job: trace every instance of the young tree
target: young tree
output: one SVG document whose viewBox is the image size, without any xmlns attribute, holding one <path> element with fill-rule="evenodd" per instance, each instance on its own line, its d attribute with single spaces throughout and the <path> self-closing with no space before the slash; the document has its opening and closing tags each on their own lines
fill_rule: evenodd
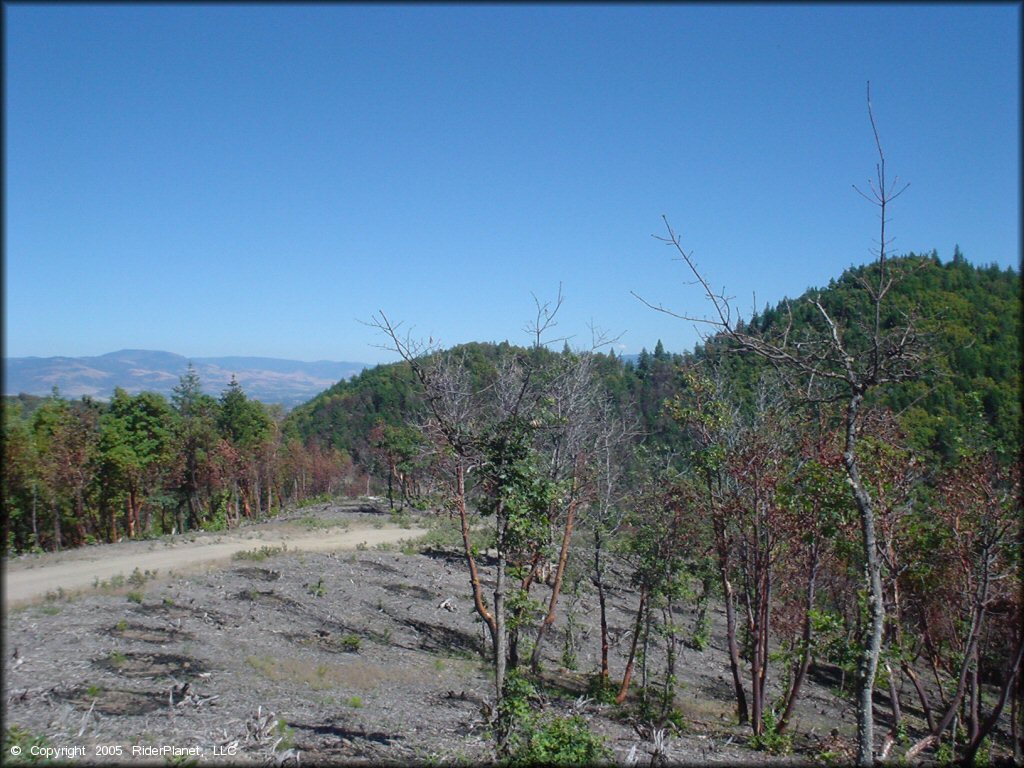
<svg viewBox="0 0 1024 768">
<path fill-rule="evenodd" d="M 1019 530 L 1020 512 L 1020 466 L 1001 466 L 990 453 L 968 455 L 939 482 L 937 502 L 931 509 L 931 534 L 922 543 L 930 550 L 925 557 L 933 572 L 912 573 L 905 583 L 919 634 L 926 639 L 926 650 L 936 674 L 945 669 L 952 695 L 942 703 L 941 715 L 930 717 L 931 732 L 907 751 L 907 760 L 937 744 L 959 715 L 967 731 L 964 760 L 970 764 L 982 741 L 991 733 L 1020 674 L 1024 644 L 1021 628 L 1021 594 Z M 998 686 L 998 699 L 987 717 L 982 715 L 981 683 L 986 677 Z M 922 706 L 931 711 L 926 699 L 922 696 Z"/>
<path fill-rule="evenodd" d="M 56 550 L 62 549 L 66 543 L 81 544 L 87 536 L 86 526 L 95 531 L 95 526 L 88 521 L 85 494 L 92 477 L 97 450 L 97 433 L 96 412 L 87 401 L 75 407 L 55 391 L 33 414 L 32 426 L 39 477 L 39 489 L 48 505 L 52 527 L 51 546 Z M 39 531 L 34 515 L 33 530 L 38 542 Z M 67 531 L 64 523 L 70 523 L 74 530 Z"/>
<path fill-rule="evenodd" d="M 0 475 L 0 496 L 2 500 L 5 529 L 5 553 L 23 551 L 39 545 L 37 510 L 38 478 L 38 457 L 29 419 L 24 416 L 21 403 L 5 399 L 3 421 L 3 471 Z"/>
<path fill-rule="evenodd" d="M 261 403 L 249 399 L 233 375 L 228 387 L 223 391 L 219 400 L 216 421 L 222 439 L 219 448 L 220 459 L 231 484 L 231 498 L 236 519 L 240 517 L 242 509 L 248 518 L 253 516 L 253 501 L 258 505 L 259 499 L 256 490 L 258 482 L 258 456 L 261 447 L 271 434 L 272 422 Z"/>
<path fill-rule="evenodd" d="M 419 430 L 407 425 L 391 425 L 380 422 L 371 431 L 369 438 L 372 455 L 379 458 L 379 462 L 387 477 L 387 482 L 389 506 L 393 509 L 395 505 L 394 485 L 397 481 L 400 498 L 399 509 L 403 508 L 407 503 L 411 503 L 415 494 L 414 488 L 425 446 L 422 434 Z"/>
<path fill-rule="evenodd" d="M 677 485 L 660 476 L 661 472 L 650 466 L 642 486 L 636 490 L 631 512 L 626 521 L 627 534 L 625 555 L 632 571 L 631 580 L 638 592 L 638 606 L 622 682 L 615 700 L 619 705 L 628 697 L 640 637 L 644 637 L 644 669 L 648 655 L 646 651 L 654 609 L 667 608 L 665 615 L 668 642 L 667 665 L 662 715 L 666 713 L 673 695 L 675 634 L 672 619 L 673 600 L 678 597 L 686 558 L 692 555 L 690 516 L 690 499 Z M 646 673 L 642 690 L 642 703 L 646 709 Z"/>
<path fill-rule="evenodd" d="M 217 402 L 213 397 L 202 392 L 202 386 L 198 375 L 190 362 L 186 373 L 182 375 L 172 394 L 171 401 L 177 417 L 174 422 L 175 428 L 176 451 L 179 461 L 177 469 L 178 517 L 177 527 L 179 532 L 185 532 L 189 526 L 200 529 L 204 516 L 201 494 L 205 489 L 209 497 L 208 481 L 217 438 L 216 425 Z"/>
<path fill-rule="evenodd" d="M 578 512 L 593 502 L 596 494 L 597 444 L 602 435 L 601 415 L 603 407 L 607 407 L 601 385 L 594 371 L 593 350 L 577 353 L 567 348 L 559 356 L 549 359 L 546 366 L 539 360 L 536 365 L 540 373 L 544 404 L 535 423 L 544 427 L 536 432 L 539 439 L 537 447 L 545 458 L 548 480 L 559 492 L 553 494 L 547 517 L 553 538 L 557 534 L 560 542 L 547 610 L 537 632 L 531 658 L 531 669 L 538 672 L 545 638 L 555 621 L 568 561 L 570 546 Z M 533 352 L 538 353 L 539 341 Z"/>
<path fill-rule="evenodd" d="M 421 387 L 429 415 L 421 430 L 435 449 L 436 463 L 448 485 L 450 504 L 459 517 L 475 609 L 489 629 L 494 656 L 496 710 L 501 714 L 507 665 L 518 663 L 517 638 L 529 615 L 528 592 L 553 529 L 562 531 L 551 601 L 538 633 L 538 645 L 554 618 L 576 514 L 585 488 L 586 441 L 580 428 L 595 391 L 587 357 L 564 353 L 560 357 L 549 351 L 543 341 L 561 304 L 561 295 L 553 306 L 537 302 L 537 319 L 527 328 L 535 338 L 531 350 L 502 349 L 495 364 L 471 366 L 465 352 L 443 352 L 434 344 L 425 345 L 402 335 L 381 311 L 372 323 L 390 339 L 390 347 L 410 366 Z M 484 596 L 469 532 L 469 491 L 475 492 L 478 511 L 493 521 L 497 559 L 491 607 Z M 506 750 L 509 726 L 500 716 L 496 734 L 499 754 Z"/>
<path fill-rule="evenodd" d="M 116 388 L 108 410 L 101 420 L 100 445 L 103 470 L 111 491 L 122 493 L 126 506 L 126 527 L 129 538 L 148 532 L 150 525 L 149 509 L 146 503 L 150 495 L 160 487 L 163 477 L 168 473 L 173 445 L 171 426 L 172 412 L 165 398 L 157 393 L 145 392 L 132 396 L 120 388 Z"/>
<path fill-rule="evenodd" d="M 594 441 L 595 487 L 594 500 L 585 512 L 592 534 L 592 572 L 591 581 L 598 594 L 600 637 L 600 683 L 603 688 L 609 684 L 609 652 L 610 648 L 607 615 L 607 571 L 612 554 L 611 545 L 621 528 L 627 511 L 628 485 L 627 470 L 633 462 L 636 449 L 634 438 L 639 434 L 636 422 L 616 413 L 611 403 L 605 401 L 598 412 L 598 430 Z"/>
<path fill-rule="evenodd" d="M 712 531 L 712 547 L 715 554 L 726 614 L 726 638 L 738 719 L 741 724 L 749 721 L 748 703 L 742 681 L 739 645 L 737 639 L 736 594 L 734 575 L 738 536 L 735 522 L 725 498 L 726 481 L 725 462 L 728 426 L 737 418 L 727 405 L 722 377 L 713 378 L 693 370 L 682 372 L 683 391 L 667 404 L 667 409 L 678 423 L 686 428 L 694 447 L 687 458 L 696 475 L 699 498 L 697 504 L 710 519 Z"/>
<path fill-rule="evenodd" d="M 778 490 L 787 479 L 787 455 L 792 453 L 792 428 L 787 424 L 779 399 L 770 397 L 770 388 L 762 382 L 752 414 L 738 423 L 725 453 L 724 470 L 727 477 L 725 503 L 730 515 L 736 521 L 738 565 L 750 648 L 752 724 L 755 735 L 763 734 L 767 715 L 766 702 L 769 665 L 769 642 L 772 632 L 772 609 L 777 587 L 777 565 L 784 545 L 785 525 L 783 504 Z"/>
<path fill-rule="evenodd" d="M 502 694 L 504 663 L 504 640 L 498 641 L 504 629 L 486 603 L 470 533 L 470 514 L 467 489 L 467 476 L 482 464 L 481 440 L 487 417 L 481 403 L 481 393 L 474 388 L 468 369 L 463 358 L 450 352 L 445 354 L 431 341 L 428 346 L 405 334 L 381 310 L 371 323 L 390 339 L 390 349 L 398 353 L 410 367 L 420 385 L 430 416 L 421 427 L 428 442 L 436 446 L 436 467 L 448 490 L 446 505 L 458 515 L 475 610 L 489 630 L 494 651 L 496 699 L 500 704 Z"/>
</svg>

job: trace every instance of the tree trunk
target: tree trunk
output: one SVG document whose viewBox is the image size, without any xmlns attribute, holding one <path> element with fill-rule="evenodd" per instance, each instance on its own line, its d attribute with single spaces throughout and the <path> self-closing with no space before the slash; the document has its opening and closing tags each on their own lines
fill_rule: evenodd
<svg viewBox="0 0 1024 768">
<path fill-rule="evenodd" d="M 742 678 L 738 644 L 736 636 L 736 629 L 735 602 L 733 588 L 727 576 L 727 564 L 720 567 L 723 586 L 727 627 L 727 642 L 729 653 L 731 671 L 733 679 L 734 691 L 737 703 L 737 715 L 739 724 L 746 724 L 749 720 L 748 708 Z"/>
<path fill-rule="evenodd" d="M 32 521 L 33 546 L 39 546 L 39 536 L 37 520 L 37 490 L 35 482 L 33 482 Z"/>
<path fill-rule="evenodd" d="M 649 605 L 644 616 L 643 648 L 641 655 L 641 683 L 640 698 L 641 708 L 644 713 L 649 712 L 648 703 L 648 680 L 649 644 L 651 625 L 651 613 Z"/>
<path fill-rule="evenodd" d="M 609 647 L 606 598 L 603 573 L 601 566 L 601 541 L 600 534 L 595 527 L 595 575 L 594 579 L 598 592 L 600 619 L 601 665 L 601 673 L 602 682 L 607 681 L 609 674 Z"/>
<path fill-rule="evenodd" d="M 495 688 L 496 693 L 495 704 L 495 712 L 498 713 L 497 743 L 498 755 L 506 754 L 510 726 L 501 715 L 507 656 L 507 634 L 505 610 L 505 586 L 506 580 L 505 535 L 506 523 L 500 504 L 496 514 L 497 536 L 497 565 L 496 586 L 493 594 L 494 600 L 495 633 L 494 652 Z"/>
<path fill-rule="evenodd" d="M 663 609 L 663 613 L 666 629 L 666 673 L 661 710 L 661 716 L 666 717 L 674 707 L 675 693 L 675 677 L 677 657 L 676 650 L 677 640 L 672 599 L 669 598 L 667 607 Z"/>
<path fill-rule="evenodd" d="M 1010 732 L 1013 745 L 1013 759 L 1016 764 L 1020 764 L 1024 756 L 1022 748 L 1024 745 L 1022 742 L 1020 730 L 1022 689 L 1021 682 L 1021 676 L 1019 673 L 1015 676 L 1011 696 Z"/>
<path fill-rule="evenodd" d="M 53 507 L 54 533 L 54 550 L 59 552 L 62 548 L 62 535 L 60 513 L 59 505 L 54 502 Z"/>
<path fill-rule="evenodd" d="M 110 505 L 109 512 L 110 532 L 109 537 L 110 543 L 116 543 L 118 536 L 118 531 L 116 509 L 115 505 Z"/>
<path fill-rule="evenodd" d="M 934 732 L 936 724 L 935 725 L 933 710 L 927 697 L 927 695 L 917 675 L 907 662 L 903 661 L 901 665 L 904 672 L 911 680 L 918 695 L 919 700 L 927 721 L 929 731 Z"/>
<path fill-rule="evenodd" d="M 884 738 L 882 747 L 879 752 L 879 760 L 883 761 L 887 760 L 892 747 L 897 742 L 902 717 L 901 712 L 900 698 L 895 675 L 890 664 L 886 661 L 886 668 L 889 678 L 889 688 L 890 702 L 892 714 L 892 725 L 889 731 Z"/>
<path fill-rule="evenodd" d="M 974 663 L 971 670 L 969 684 L 968 710 L 967 723 L 967 734 L 968 742 L 972 742 L 977 738 L 980 726 L 979 705 L 979 698 L 980 694 L 978 668 L 978 656 L 976 648 Z"/>
<path fill-rule="evenodd" d="M 816 578 L 819 564 L 817 548 L 812 553 L 812 560 L 805 593 L 805 602 L 801 640 L 801 656 L 794 669 L 792 684 L 786 698 L 784 710 L 779 720 L 777 729 L 780 734 L 787 729 L 804 681 L 810 663 L 812 632 L 811 612 L 814 606 L 816 587 Z"/>
<path fill-rule="evenodd" d="M 1016 686 L 1020 675 L 1020 667 L 1024 653 L 1024 638 L 1018 640 L 1017 648 L 1009 665 L 999 698 L 992 712 L 978 728 L 966 747 L 963 758 L 963 764 L 972 765 L 976 754 L 982 742 L 993 730 L 1001 714 L 1007 699 Z"/>
<path fill-rule="evenodd" d="M 752 686 L 753 724 L 754 733 L 759 735 L 763 734 L 767 682 L 769 615 L 768 608 L 770 597 L 770 584 L 768 570 L 767 553 L 758 549 L 755 555 L 755 572 L 757 581 L 753 596 L 754 604 L 752 614 L 754 620 L 750 629 L 754 644 L 751 671 Z"/>
<path fill-rule="evenodd" d="M 937 743 L 942 734 L 956 718 L 967 687 L 970 661 L 973 657 L 983 621 L 988 590 L 987 578 L 979 588 L 979 590 L 974 613 L 956 690 L 943 717 L 929 735 L 922 739 L 907 751 L 905 756 L 908 760 L 925 749 Z M 1020 660 L 1018 651 L 1017 665 Z M 956 729 L 954 725 L 954 735 Z"/>
<path fill-rule="evenodd" d="M 563 582 L 565 570 L 568 558 L 569 547 L 574 525 L 574 515 L 578 500 L 574 500 L 569 504 L 556 572 L 547 614 L 540 625 L 531 657 L 531 668 L 535 673 L 539 670 L 543 640 L 551 626 L 555 622 L 558 601 Z"/>
<path fill-rule="evenodd" d="M 465 555 L 470 575 L 475 608 L 488 627 L 491 635 L 493 644 L 497 644 L 498 631 L 495 618 L 487 608 L 483 600 L 482 589 L 477 567 L 472 552 L 468 519 L 465 496 L 465 469 L 460 459 L 456 469 L 456 501 L 459 513 Z"/>
<path fill-rule="evenodd" d="M 863 399 L 863 391 L 858 387 L 848 403 L 846 417 L 846 434 L 843 462 L 853 493 L 860 517 L 865 564 L 865 578 L 869 592 L 870 626 L 858 672 L 857 725 L 857 765 L 863 768 L 872 767 L 874 760 L 874 732 L 873 701 L 874 687 L 883 635 L 885 613 L 881 575 L 881 565 L 877 547 L 873 502 L 860 477 L 858 460 L 855 453 L 859 412 L 859 407 Z"/>
<path fill-rule="evenodd" d="M 189 515 L 189 525 L 194 529 L 199 529 L 201 526 L 201 519 L 198 511 L 201 507 L 197 494 L 193 492 L 191 492 L 187 495 Z"/>
<path fill-rule="evenodd" d="M 505 560 L 503 547 L 498 547 L 498 568 L 494 593 L 495 640 L 494 647 L 495 680 L 496 696 L 496 710 L 501 705 L 506 667 L 507 651 L 507 634 L 505 618 Z"/>
<path fill-rule="evenodd" d="M 132 498 L 133 495 L 130 491 L 126 501 L 126 517 L 128 538 L 131 539 L 135 537 L 134 505 Z"/>
<path fill-rule="evenodd" d="M 632 676 L 635 656 L 644 616 L 645 612 L 647 596 L 646 589 L 641 587 L 640 600 L 629 654 L 621 686 L 615 700 L 615 704 L 622 704 L 627 697 Z"/>
</svg>

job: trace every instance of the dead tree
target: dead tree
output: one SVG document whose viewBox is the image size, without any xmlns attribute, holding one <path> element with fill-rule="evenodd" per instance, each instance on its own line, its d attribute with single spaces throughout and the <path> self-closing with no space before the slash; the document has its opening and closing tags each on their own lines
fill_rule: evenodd
<svg viewBox="0 0 1024 768">
<path fill-rule="evenodd" d="M 594 441 L 594 451 L 596 462 L 595 496 L 586 513 L 592 530 L 592 559 L 593 570 L 591 581 L 597 591 L 599 608 L 601 660 L 600 673 L 602 687 L 609 682 L 609 653 L 610 647 L 607 617 L 607 574 L 610 559 L 614 556 L 610 551 L 610 543 L 622 526 L 626 510 L 626 469 L 634 450 L 634 439 L 639 433 L 637 422 L 615 413 L 610 403 L 604 402 L 598 414 L 598 433 Z"/>
<path fill-rule="evenodd" d="M 596 384 L 587 356 L 580 357 L 587 365 L 548 353 L 545 336 L 556 324 L 554 319 L 562 302 L 561 291 L 554 305 L 537 303 L 537 318 L 527 329 L 534 337 L 533 348 L 504 355 L 485 381 L 473 377 L 468 363 L 455 352 L 442 352 L 438 346 L 414 341 L 380 311 L 371 324 L 387 336 L 390 346 L 409 365 L 420 384 L 431 418 L 421 428 L 438 448 L 437 455 L 450 484 L 452 510 L 458 514 L 476 611 L 490 631 L 494 656 L 496 711 L 500 714 L 507 663 L 516 661 L 515 641 L 519 627 L 510 632 L 509 597 L 514 587 L 508 578 L 514 565 L 532 561 L 533 566 L 523 582 L 527 589 L 540 560 L 538 554 L 545 543 L 536 531 L 549 531 L 557 516 L 554 488 L 561 482 L 568 487 L 560 520 L 564 528 L 551 601 L 538 638 L 537 647 L 554 618 L 566 564 L 576 510 L 582 499 L 583 474 L 587 453 L 577 428 Z M 467 482 L 474 472 L 479 511 L 493 516 L 497 553 L 496 583 L 491 606 L 485 600 L 470 536 Z M 500 716 L 496 733 L 499 754 L 504 750 L 506 733 Z M 568 360 L 568 371 L 560 371 L 551 361 Z M 552 445 L 545 446 L 544 435 L 556 435 Z"/>
<path fill-rule="evenodd" d="M 780 328 L 760 333 L 756 327 L 746 326 L 735 315 L 729 297 L 713 288 L 666 218 L 667 235 L 659 238 L 679 254 L 713 310 L 710 318 L 677 313 L 639 298 L 649 307 L 679 319 L 705 324 L 728 340 L 736 350 L 756 356 L 768 362 L 797 385 L 803 402 L 833 402 L 842 405 L 844 440 L 843 465 L 859 515 L 870 617 L 869 629 L 858 671 L 857 729 L 858 765 L 870 766 L 874 759 L 873 691 L 883 637 L 885 610 L 880 557 L 876 535 L 874 501 L 870 490 L 864 482 L 856 449 L 864 411 L 865 396 L 879 387 L 918 376 L 922 361 L 922 342 L 914 317 L 904 316 L 899 324 L 891 324 L 889 294 L 901 274 L 888 263 L 886 227 L 889 205 L 907 188 L 887 179 L 885 157 L 871 107 L 869 83 L 867 96 L 868 112 L 878 156 L 875 181 L 869 182 L 870 195 L 856 190 L 879 209 L 881 222 L 876 262 L 859 279 L 860 299 L 866 303 L 866 317 L 859 323 L 831 313 L 820 294 L 807 299 L 814 311 L 810 332 L 794 334 L 792 312 L 787 302 L 788 321 Z"/>
<path fill-rule="evenodd" d="M 440 446 L 439 461 L 450 483 L 449 503 L 459 520 L 475 609 L 488 628 L 493 644 L 497 648 L 499 629 L 495 616 L 486 604 L 470 537 L 469 513 L 467 503 L 467 476 L 481 461 L 478 440 L 481 418 L 477 401 L 479 396 L 473 391 L 468 369 L 450 354 L 444 356 L 434 343 L 425 345 L 400 332 L 399 325 L 393 324 L 382 310 L 372 323 L 390 339 L 390 349 L 398 353 L 410 367 L 419 382 L 432 418 L 422 427 L 429 440 Z"/>
</svg>

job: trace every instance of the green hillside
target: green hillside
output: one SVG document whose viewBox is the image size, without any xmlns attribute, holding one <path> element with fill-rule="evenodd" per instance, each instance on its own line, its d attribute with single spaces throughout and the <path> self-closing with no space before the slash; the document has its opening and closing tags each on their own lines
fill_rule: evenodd
<svg viewBox="0 0 1024 768">
<path fill-rule="evenodd" d="M 918 380 L 885 387 L 875 402 L 896 411 L 914 449 L 943 461 L 951 458 L 963 440 L 988 440 L 1005 456 L 1015 456 L 1020 444 L 1020 397 L 1021 284 L 1017 271 L 969 265 L 957 251 L 952 261 L 943 264 L 934 253 L 924 256 L 910 255 L 889 261 L 889 268 L 902 276 L 892 289 L 887 322 L 895 327 L 911 314 L 922 337 L 927 356 Z M 404 363 L 377 366 L 334 386 L 289 414 L 285 429 L 297 437 L 348 452 L 357 463 L 366 463 L 369 453 L 368 435 L 376 424 L 400 425 L 424 411 L 410 367 Z M 679 447 L 683 436 L 678 426 L 663 411 L 662 404 L 678 392 L 678 366 L 703 361 L 720 367 L 738 394 L 748 393 L 766 364 L 753 356 L 728 354 L 729 340 L 718 335 L 690 353 L 670 354 L 657 342 L 653 352 L 643 351 L 635 363 L 612 355 L 597 354 L 597 368 L 611 397 L 624 409 L 634 409 L 652 447 L 672 450 Z M 829 314 L 854 326 L 867 310 L 859 283 L 875 266 L 853 267 L 822 289 L 811 289 L 791 303 L 793 337 L 813 327 L 816 311 L 807 299 L 818 294 Z M 502 357 L 524 350 L 505 343 L 472 343 L 456 348 L 467 355 L 479 383 Z M 789 318 L 783 302 L 750 319 L 746 327 L 768 335 Z M 978 436 L 979 414 L 986 434 Z"/>
</svg>

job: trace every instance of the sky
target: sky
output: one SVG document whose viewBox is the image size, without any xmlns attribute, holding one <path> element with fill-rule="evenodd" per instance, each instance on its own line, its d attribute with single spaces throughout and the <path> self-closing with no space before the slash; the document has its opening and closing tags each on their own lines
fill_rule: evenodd
<svg viewBox="0 0 1024 768">
<path fill-rule="evenodd" d="M 879 236 L 878 213 L 854 188 L 866 191 L 879 161 L 867 111 L 867 82 L 890 176 L 911 184 L 889 209 L 890 253 L 931 252 L 948 261 L 956 244 L 970 262 L 1020 269 L 1020 4 L 650 5 L 103 5 L 7 3 L 4 13 L 4 356 L 90 356 L 128 348 L 165 350 L 191 357 L 238 355 L 377 363 L 398 359 L 369 322 L 380 310 L 414 337 L 450 345 L 474 340 L 528 343 L 537 303 L 564 297 L 552 335 L 589 349 L 595 330 L 628 355 L 662 342 L 669 352 L 692 349 L 702 329 L 650 309 L 637 296 L 681 314 L 706 315 L 708 306 L 671 249 L 651 235 L 665 235 L 665 216 L 712 285 L 725 291 L 744 314 L 837 278 L 845 268 L 872 260 Z"/>
</svg>

